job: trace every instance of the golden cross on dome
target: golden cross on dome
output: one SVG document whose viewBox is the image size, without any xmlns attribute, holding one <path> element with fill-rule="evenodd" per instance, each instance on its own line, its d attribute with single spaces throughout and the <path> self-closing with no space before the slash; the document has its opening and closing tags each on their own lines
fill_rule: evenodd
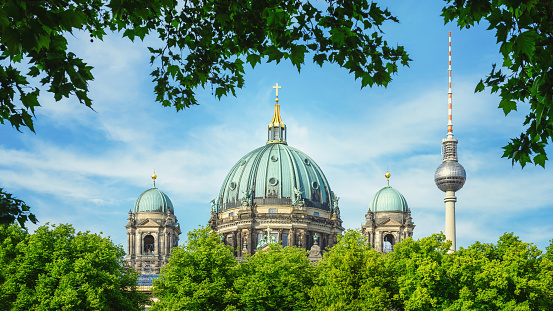
<svg viewBox="0 0 553 311">
<path fill-rule="evenodd" d="M 276 85 L 272 87 L 275 89 L 276 89 L 276 96 L 278 99 L 278 89 L 279 89 L 282 87 L 277 84 L 279 83 L 276 83 Z"/>
</svg>

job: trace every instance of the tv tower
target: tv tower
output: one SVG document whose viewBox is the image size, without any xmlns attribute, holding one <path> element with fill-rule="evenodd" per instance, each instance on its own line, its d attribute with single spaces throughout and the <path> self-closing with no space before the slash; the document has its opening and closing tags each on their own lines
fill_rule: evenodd
<svg viewBox="0 0 553 311">
<path fill-rule="evenodd" d="M 445 235 L 447 240 L 451 241 L 452 243 L 449 253 L 455 252 L 456 248 L 455 208 L 456 197 L 454 193 L 462 188 L 466 180 L 466 172 L 462 165 L 458 163 L 457 152 L 457 140 L 453 138 L 452 125 L 452 102 L 451 79 L 451 32 L 449 32 L 449 78 L 448 101 L 448 127 L 447 138 L 442 139 L 442 150 L 443 162 L 437 169 L 434 176 L 434 180 L 438 188 L 445 192 L 445 196 L 444 201 L 446 205 Z"/>
</svg>

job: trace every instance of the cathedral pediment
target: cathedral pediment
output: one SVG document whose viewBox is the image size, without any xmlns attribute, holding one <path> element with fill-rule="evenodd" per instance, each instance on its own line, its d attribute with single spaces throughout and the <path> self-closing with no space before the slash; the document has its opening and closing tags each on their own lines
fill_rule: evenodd
<svg viewBox="0 0 553 311">
<path fill-rule="evenodd" d="M 160 224 L 159 224 L 153 220 L 149 218 L 147 218 L 137 223 L 137 226 L 141 226 L 156 227 L 160 227 Z"/>
<path fill-rule="evenodd" d="M 391 218 L 388 218 L 383 220 L 378 223 L 379 226 L 401 226 L 402 224 L 395 220 Z"/>
</svg>

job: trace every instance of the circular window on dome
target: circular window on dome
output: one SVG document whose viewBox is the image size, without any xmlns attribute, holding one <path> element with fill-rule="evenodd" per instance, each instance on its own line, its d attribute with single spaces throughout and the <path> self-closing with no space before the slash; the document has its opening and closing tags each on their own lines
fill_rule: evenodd
<svg viewBox="0 0 553 311">
<path fill-rule="evenodd" d="M 272 177 L 269 179 L 269 184 L 273 186 L 276 186 L 278 184 L 278 180 L 276 178 Z"/>
<path fill-rule="evenodd" d="M 314 182 L 313 181 L 312 186 L 314 189 L 318 189 L 319 188 L 319 184 L 316 182 Z"/>
<path fill-rule="evenodd" d="M 278 157 L 274 155 L 271 156 L 271 161 L 276 162 L 278 159 Z"/>
<path fill-rule="evenodd" d="M 309 159 L 304 159 L 304 163 L 307 165 L 310 165 L 310 163 Z"/>
<path fill-rule="evenodd" d="M 235 190 L 236 188 L 236 183 L 235 182 L 231 182 L 230 184 L 230 188 L 231 190 Z"/>
<path fill-rule="evenodd" d="M 248 161 L 244 160 L 239 164 L 242 166 L 244 166 L 247 162 Z"/>
</svg>

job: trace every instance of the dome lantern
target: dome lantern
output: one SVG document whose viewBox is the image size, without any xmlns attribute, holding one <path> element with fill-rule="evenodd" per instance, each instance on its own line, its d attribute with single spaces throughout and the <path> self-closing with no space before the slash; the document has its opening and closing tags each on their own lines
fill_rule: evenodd
<svg viewBox="0 0 553 311">
<path fill-rule="evenodd" d="M 267 143 L 281 143 L 286 144 L 286 126 L 282 121 L 280 115 L 280 108 L 278 96 L 278 90 L 282 87 L 277 84 L 272 88 L 276 89 L 276 94 L 273 118 L 271 122 L 268 126 L 268 139 Z"/>
</svg>

